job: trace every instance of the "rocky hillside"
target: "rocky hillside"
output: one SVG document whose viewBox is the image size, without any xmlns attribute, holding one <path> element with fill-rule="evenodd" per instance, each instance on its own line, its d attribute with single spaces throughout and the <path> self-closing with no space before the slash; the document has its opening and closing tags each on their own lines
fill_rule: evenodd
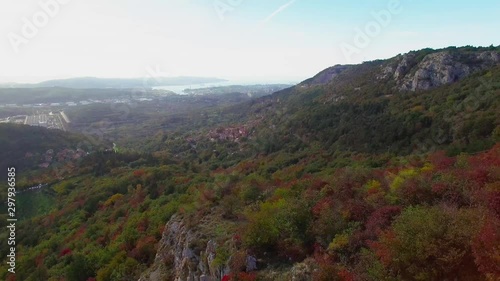
<svg viewBox="0 0 500 281">
<path fill-rule="evenodd" d="M 418 154 L 443 148 L 450 148 L 449 153 L 469 150 L 475 152 L 487 148 L 500 139 L 498 112 L 500 68 L 500 52 L 498 48 L 461 49 L 450 48 L 441 50 L 423 50 L 406 54 L 387 60 L 347 66 L 338 65 L 327 69 L 297 86 L 261 99 L 243 111 L 262 120 L 249 126 L 248 140 L 240 142 L 227 139 L 210 140 L 220 145 L 238 143 L 232 155 L 248 149 L 248 141 L 254 143 L 254 148 L 276 160 L 276 166 L 270 165 L 269 170 L 272 178 L 267 185 L 253 179 L 251 186 L 260 186 L 261 191 L 282 183 L 280 177 L 293 178 L 291 186 L 296 186 L 295 177 L 279 173 L 285 167 L 307 165 L 299 160 L 313 149 L 326 153 L 315 168 L 308 166 L 307 171 L 313 173 L 331 164 L 342 151 L 394 151 Z M 345 208 L 343 216 L 349 217 L 358 212 L 360 217 L 371 208 L 360 202 L 353 203 L 351 196 L 365 196 L 361 189 L 347 195 L 323 182 L 310 183 L 305 176 L 306 186 L 312 190 L 315 183 L 327 199 L 310 206 L 313 216 L 325 216 L 325 222 L 319 219 L 306 230 L 300 230 L 301 224 L 291 226 L 294 214 L 302 219 L 310 215 L 301 213 L 300 202 L 292 200 L 287 206 L 279 204 L 293 188 L 280 190 L 265 203 L 259 201 L 248 208 L 266 214 L 257 219 L 248 214 L 249 221 L 244 222 L 213 215 L 205 215 L 194 224 L 179 216 L 172 217 L 165 227 L 153 265 L 141 276 L 140 281 L 174 280 L 179 281 L 215 281 L 234 274 L 235 270 L 252 274 L 256 273 L 265 280 L 348 280 L 352 271 L 364 271 L 363 259 L 372 259 L 357 253 L 361 246 L 372 249 L 363 239 L 374 235 L 369 222 L 365 227 L 345 222 L 343 232 L 327 224 L 336 219 L 325 214 L 336 208 Z M 248 235 L 256 235 L 238 246 L 238 234 L 228 235 L 223 239 L 212 226 L 229 221 L 244 225 Z M 274 227 L 263 222 L 273 216 L 277 216 L 275 223 L 281 223 L 285 225 L 273 243 L 266 242 Z M 372 217 L 383 216 L 387 220 L 400 211 L 399 207 L 388 206 L 382 211 L 374 211 Z M 287 210 L 280 214 L 267 210 L 270 205 Z M 307 236 L 316 233 L 317 237 L 301 240 L 301 246 L 294 244 L 303 235 Z M 388 172 L 381 172 L 392 187 L 396 185 Z M 241 171 L 250 171 L 259 166 L 246 167 L 246 162 L 240 162 Z M 286 161 L 280 158 L 282 154 L 302 156 Z M 352 264 L 355 259 L 359 268 L 344 269 L 344 265 Z M 325 264 L 338 264 L 338 269 L 324 269 Z M 342 203 L 336 196 L 345 196 L 350 203 Z M 467 260 L 467 268 L 461 274 L 475 269 Z M 344 278 L 327 279 L 335 272 Z M 414 174 L 401 176 L 402 181 L 412 178 Z M 425 199 L 409 199 L 402 195 L 398 195 L 415 203 Z M 364 187 L 373 184 L 380 188 L 379 181 L 372 181 Z M 197 146 L 203 138 L 190 140 Z M 381 280 L 364 276 L 362 280 Z M 317 240 L 320 235 L 326 236 L 325 241 Z M 223 197 L 221 205 L 230 204 Z M 260 247 L 258 254 L 250 253 Z M 319 271 L 326 279 L 318 278 Z M 324 233 L 316 229 L 328 228 Z M 226 196 L 227 200 L 240 200 Z M 220 241 L 226 241 L 221 249 Z M 281 253 L 277 248 L 286 248 Z M 234 266 L 235 259 L 240 266 Z M 305 192 L 303 196 L 313 196 Z M 410 193 L 418 191 L 405 190 Z"/>
<path fill-rule="evenodd" d="M 338 75 L 353 66 L 345 65 L 336 65 L 332 67 L 330 67 L 322 71 L 313 77 L 302 82 L 300 85 L 305 86 L 309 86 L 326 84 L 330 82 L 333 78 L 337 77 Z"/>
<path fill-rule="evenodd" d="M 375 82 L 394 82 L 396 90 L 403 91 L 414 91 L 429 90 L 444 85 L 456 82 L 477 72 L 500 65 L 500 51 L 497 47 L 481 48 L 465 47 L 461 48 L 449 47 L 449 48 L 436 50 L 430 49 L 415 51 L 400 55 L 388 60 L 381 60 L 368 63 L 379 63 L 378 68 L 373 70 L 377 73 Z M 302 82 L 299 86 L 309 86 L 330 84 L 337 77 L 348 70 L 356 71 L 360 69 L 361 65 L 336 65 L 322 71 L 313 77 Z"/>
<path fill-rule="evenodd" d="M 497 80 L 500 73 L 500 47 L 478 48 L 465 47 L 436 50 L 425 49 L 402 55 L 386 60 L 378 60 L 350 66 L 335 66 L 296 86 L 264 98 L 247 110 L 247 116 L 255 116 L 254 120 L 263 120 L 260 126 L 249 130 L 255 133 L 248 138 L 256 137 L 263 143 L 268 151 L 280 150 L 278 143 L 283 147 L 283 142 L 291 142 L 290 149 L 315 142 L 325 149 L 338 148 L 366 152 L 379 152 L 386 151 L 405 154 L 414 152 L 416 148 L 421 151 L 451 145 L 463 148 L 469 146 L 484 147 L 474 140 L 477 136 L 489 138 L 498 125 L 497 108 L 500 96 Z M 432 135 L 431 141 L 427 138 Z"/>
<path fill-rule="evenodd" d="M 225 245 L 218 245 L 216 241 L 207 237 L 211 235 L 216 236 L 207 226 L 223 221 L 222 217 L 211 215 L 207 216 L 196 225 L 190 225 L 182 216 L 174 215 L 165 226 L 162 238 L 159 242 L 158 249 L 154 263 L 142 275 L 138 281 L 162 281 L 166 280 L 185 281 L 211 281 L 226 280 L 234 268 L 234 264 L 238 264 L 243 272 L 257 272 L 259 262 L 256 257 L 240 249 L 241 243 L 237 235 L 233 235 Z M 310 280 L 313 271 L 316 267 L 313 259 L 307 259 L 285 269 L 259 269 L 271 280 Z"/>
<path fill-rule="evenodd" d="M 451 48 L 440 50 L 421 50 L 393 58 L 344 67 L 336 66 L 297 86 L 237 105 L 204 110 L 193 109 L 189 114 L 171 114 L 159 131 L 146 121 L 127 129 L 131 133 L 141 128 L 141 140 L 156 150 L 142 153 L 121 149 L 117 152 L 98 151 L 65 166 L 69 172 L 51 181 L 20 175 L 16 182 L 51 182 L 44 190 L 49 213 L 34 214 L 16 225 L 18 248 L 15 280 L 121 281 L 126 280 L 155 281 L 164 280 L 187 281 L 270 281 L 489 280 L 499 280 L 498 255 L 500 250 L 500 67 L 496 61 L 498 48 Z M 424 69 L 430 72 L 429 88 L 401 89 L 402 85 Z M 5 255 L 0 267 L 0 279 L 14 281 L 7 277 L 8 244 L 0 244 L 0 254 Z M 28 145 L 31 134 L 27 131 L 19 143 L 9 142 L 3 134 L 5 145 Z M 58 142 L 41 131 L 36 139 Z M 407 56 L 408 69 L 396 71 Z M 6 227 L 7 218 L 5 214 L 0 217 L 0 227 Z M 28 202 L 40 201 L 34 191 Z M 0 240 L 6 241 L 8 232 L 0 232 Z M 8 127 L 4 132 L 23 133 Z M 7 187 L 0 197 L 5 203 Z M 443 73 L 453 78 L 441 79 Z M 44 151 L 50 147 L 36 145 Z M 75 156 L 67 151 L 60 155 Z"/>
<path fill-rule="evenodd" d="M 226 264 L 216 259 L 218 251 L 219 245 L 213 240 L 206 237 L 210 235 L 210 228 L 206 226 L 216 218 L 212 216 L 208 216 L 196 225 L 191 225 L 184 219 L 180 216 L 174 215 L 166 225 L 163 233 L 162 238 L 159 242 L 158 249 L 153 265 L 143 274 L 139 281 L 152 281 L 173 280 L 182 281 L 186 280 L 201 281 L 221 280 L 224 275 L 229 274 L 230 270 Z M 251 271 L 256 269 L 256 262 L 255 258 L 251 256 L 246 256 L 246 267 Z M 235 241 L 231 241 L 231 253 L 236 251 Z"/>
<path fill-rule="evenodd" d="M 396 82 L 397 88 L 402 91 L 410 91 L 429 90 L 444 85 L 456 82 L 475 73 L 495 66 L 500 65 L 500 53 L 498 50 L 486 51 L 481 50 L 477 51 L 468 52 L 464 50 L 460 51 L 453 49 L 449 50 L 442 50 L 430 53 L 423 56 L 417 52 L 413 52 L 398 56 L 387 66 L 383 67 L 381 74 L 378 79 L 383 80 L 387 78 L 392 79 Z"/>
</svg>

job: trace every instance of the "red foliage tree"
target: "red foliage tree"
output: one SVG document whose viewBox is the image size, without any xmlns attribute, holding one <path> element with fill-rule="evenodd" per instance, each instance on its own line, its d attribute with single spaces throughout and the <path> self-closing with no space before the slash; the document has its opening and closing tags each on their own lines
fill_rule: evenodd
<svg viewBox="0 0 500 281">
<path fill-rule="evenodd" d="M 327 197 L 318 201 L 312 208 L 312 212 L 315 216 L 319 216 L 323 211 L 323 210 L 327 209 L 332 208 L 333 204 L 333 198 L 329 197 Z"/>
<path fill-rule="evenodd" d="M 487 197 L 488 199 L 488 207 L 492 212 L 496 214 L 497 217 L 500 217 L 500 190 L 490 191 Z"/>
<path fill-rule="evenodd" d="M 455 164 L 455 158 L 449 157 L 445 155 L 447 154 L 443 151 L 438 151 L 429 156 L 429 160 L 434 167 L 439 170 L 447 169 L 448 168 Z"/>
<path fill-rule="evenodd" d="M 372 208 L 363 201 L 361 200 L 350 200 L 345 203 L 343 208 L 348 214 L 350 220 L 359 221 L 363 221 L 368 217 L 371 212 L 373 208 Z"/>
<path fill-rule="evenodd" d="M 147 236 L 140 239 L 139 239 L 134 249 L 130 252 L 130 256 L 133 258 L 146 264 L 149 264 L 154 258 L 156 251 L 155 247 L 157 243 L 156 238 L 151 236 Z"/>
<path fill-rule="evenodd" d="M 479 271 L 486 275 L 493 277 L 492 280 L 496 280 L 500 279 L 500 264 L 498 258 L 500 255 L 500 221 L 494 217 L 490 217 L 485 223 L 472 244 L 472 248 L 476 263 L 478 266 Z"/>
<path fill-rule="evenodd" d="M 379 241 L 369 241 L 368 244 L 375 254 L 379 259 L 385 266 L 389 266 L 391 264 L 393 256 L 391 249 L 387 246 L 393 244 L 396 240 L 396 236 L 394 232 L 392 231 L 386 231 L 381 234 Z"/>
<path fill-rule="evenodd" d="M 345 281 L 354 281 L 356 278 L 356 276 L 352 273 L 345 269 L 341 269 L 338 273 L 340 280 Z"/>
<path fill-rule="evenodd" d="M 134 177 L 141 177 L 145 174 L 145 170 L 141 169 L 137 170 L 133 172 Z"/>
<path fill-rule="evenodd" d="M 253 281 L 257 280 L 257 278 L 256 273 L 252 272 L 248 273 L 244 272 L 240 272 L 238 275 L 238 280 L 243 281 Z"/>
<path fill-rule="evenodd" d="M 370 216 L 367 221 L 365 225 L 365 233 L 366 237 L 373 238 L 377 237 L 382 231 L 389 227 L 391 223 L 395 216 L 400 215 L 402 208 L 398 206 L 386 206 L 381 208 L 374 211 Z"/>
<path fill-rule="evenodd" d="M 71 255 L 72 251 L 72 250 L 68 248 L 65 248 L 60 252 L 59 257 L 62 257 L 67 255 Z"/>
<path fill-rule="evenodd" d="M 45 255 L 46 254 L 42 253 L 37 256 L 36 255 L 35 262 L 35 263 L 37 267 L 38 268 L 42 266 L 43 266 L 45 257 Z"/>
</svg>

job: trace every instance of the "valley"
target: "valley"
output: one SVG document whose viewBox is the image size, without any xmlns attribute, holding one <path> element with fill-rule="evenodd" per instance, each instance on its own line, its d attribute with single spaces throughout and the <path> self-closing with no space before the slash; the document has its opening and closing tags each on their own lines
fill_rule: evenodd
<svg viewBox="0 0 500 281">
<path fill-rule="evenodd" d="M 460 278 L 467 280 L 495 280 L 499 273 L 496 263 L 500 230 L 498 186 L 500 182 L 500 47 L 451 47 L 414 51 L 388 59 L 347 66 L 333 66 L 294 86 L 278 85 L 233 86 L 190 90 L 188 95 L 142 95 L 125 100 L 121 90 L 105 90 L 117 96 L 90 104 L 65 105 L 55 108 L 39 108 L 27 123 L 40 125 L 52 110 L 67 131 L 14 124 L 0 124 L 0 145 L 4 150 L 1 168 L 16 164 L 17 182 L 23 214 L 16 228 L 19 247 L 17 280 L 132 280 L 149 281 L 172 280 L 450 280 Z M 72 102 L 61 92 L 45 93 L 45 102 Z M 84 100 L 98 100 L 98 92 L 77 90 Z M 0 277 L 10 278 L 5 264 L 0 267 Z M 0 199 L 5 203 L 7 195 L 2 188 Z M 1 214 L 0 226 L 5 227 L 5 217 Z M 0 247 L 2 254 L 8 250 L 3 243 Z M 10 108 L 7 114 L 24 110 Z"/>
<path fill-rule="evenodd" d="M 0 120 L 0 280 L 15 281 L 500 281 L 500 36 L 500 0 L 461 1 L 343 1 L 255 0 L 163 1 L 39 0 L 35 1 L 0 1 Z"/>
</svg>

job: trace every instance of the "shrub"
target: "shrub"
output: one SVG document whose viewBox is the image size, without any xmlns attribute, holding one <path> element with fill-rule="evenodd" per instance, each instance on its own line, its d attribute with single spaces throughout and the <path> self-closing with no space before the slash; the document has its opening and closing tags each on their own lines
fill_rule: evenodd
<svg viewBox="0 0 500 281">
<path fill-rule="evenodd" d="M 452 279 L 477 274 L 476 266 L 474 265 L 470 243 L 480 222 L 481 215 L 479 211 L 471 209 L 444 209 L 437 207 L 428 207 L 418 206 L 405 209 L 392 225 L 392 230 L 386 231 L 382 234 L 378 242 L 371 244 L 372 248 L 385 266 L 392 272 L 398 272 L 397 278 L 418 280 Z"/>
</svg>

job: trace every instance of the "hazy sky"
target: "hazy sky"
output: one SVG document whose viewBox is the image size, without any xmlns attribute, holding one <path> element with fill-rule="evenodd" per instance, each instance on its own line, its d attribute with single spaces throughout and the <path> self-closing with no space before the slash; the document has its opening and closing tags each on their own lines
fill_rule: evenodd
<svg viewBox="0 0 500 281">
<path fill-rule="evenodd" d="M 0 81 L 32 82 L 52 78 L 83 76 L 110 77 L 143 77 L 151 75 L 174 76 L 181 75 L 204 76 L 261 81 L 297 81 L 311 76 L 328 66 L 389 57 L 412 50 L 428 47 L 438 48 L 453 45 L 500 45 L 500 1 L 422 0 L 362 0 L 356 1 L 336 0 L 58 0 L 0 0 Z"/>
</svg>

